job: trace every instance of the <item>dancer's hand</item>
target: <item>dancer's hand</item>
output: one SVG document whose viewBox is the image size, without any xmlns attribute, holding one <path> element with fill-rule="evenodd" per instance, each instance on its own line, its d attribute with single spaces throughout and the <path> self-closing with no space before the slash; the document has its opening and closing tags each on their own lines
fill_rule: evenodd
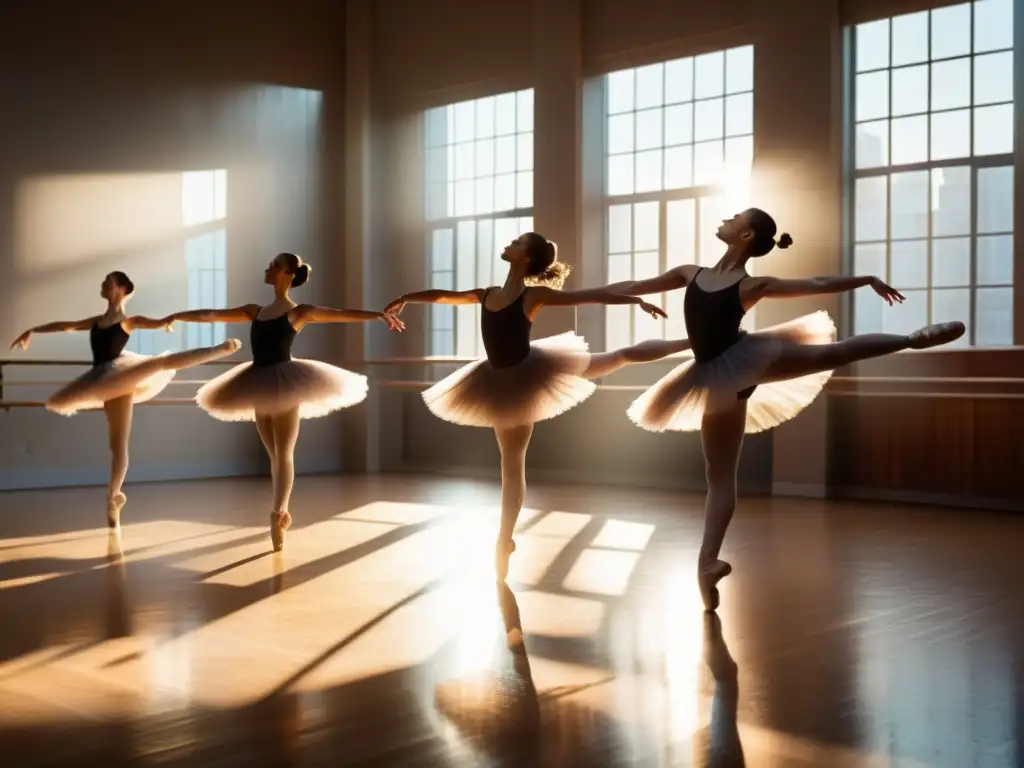
<svg viewBox="0 0 1024 768">
<path fill-rule="evenodd" d="M 637 302 L 639 307 L 645 312 L 655 318 L 667 318 L 667 314 L 664 310 L 657 306 L 641 300 Z"/>
<path fill-rule="evenodd" d="M 174 331 L 173 326 L 175 319 L 173 315 L 162 318 L 160 321 L 162 329 L 167 333 L 170 333 Z"/>
<path fill-rule="evenodd" d="M 384 314 L 398 316 L 407 304 L 404 296 L 401 296 L 388 304 L 383 311 Z"/>
<path fill-rule="evenodd" d="M 31 331 L 25 331 L 11 344 L 10 349 L 12 350 L 18 348 L 23 350 L 27 350 L 30 344 Z"/>
<path fill-rule="evenodd" d="M 870 287 L 891 306 L 895 303 L 901 303 L 906 299 L 903 295 L 877 277 L 871 279 Z"/>
<path fill-rule="evenodd" d="M 395 314 L 387 312 L 383 312 L 380 316 L 380 319 L 387 324 L 389 331 L 395 331 L 402 332 L 407 329 L 405 323 Z"/>
</svg>

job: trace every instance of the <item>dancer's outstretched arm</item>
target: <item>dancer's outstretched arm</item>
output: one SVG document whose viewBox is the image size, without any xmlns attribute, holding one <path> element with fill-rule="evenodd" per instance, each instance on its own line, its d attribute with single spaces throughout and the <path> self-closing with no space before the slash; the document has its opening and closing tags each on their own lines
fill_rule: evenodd
<svg viewBox="0 0 1024 768">
<path fill-rule="evenodd" d="M 699 269 L 696 265 L 681 265 L 655 277 L 633 281 L 625 281 L 605 286 L 606 290 L 633 296 L 647 295 L 685 288 L 694 278 Z"/>
<path fill-rule="evenodd" d="M 396 315 L 386 312 L 328 308 L 311 305 L 300 305 L 293 310 L 294 323 L 298 329 L 308 323 L 341 323 L 381 321 L 387 325 L 389 330 L 404 331 L 406 326 Z"/>
<path fill-rule="evenodd" d="M 395 299 L 384 308 L 384 314 L 399 314 L 407 303 L 431 303 L 451 305 L 465 305 L 482 303 L 487 290 L 478 288 L 466 291 L 454 291 L 434 289 L 405 294 Z"/>
<path fill-rule="evenodd" d="M 161 329 L 170 330 L 171 322 L 166 318 L 152 318 L 139 315 L 128 317 L 121 323 L 125 330 L 130 333 L 135 330 L 152 330 Z"/>
<path fill-rule="evenodd" d="M 628 304 L 636 305 L 654 317 L 668 317 L 661 308 L 644 301 L 638 297 L 612 290 L 608 287 L 579 290 L 558 290 L 541 286 L 528 288 L 525 311 L 532 318 L 543 306 L 577 306 L 583 304 L 623 305 Z"/>
<path fill-rule="evenodd" d="M 33 327 L 19 335 L 11 345 L 10 349 L 14 349 L 18 347 L 25 349 L 29 348 L 30 338 L 33 333 L 51 333 L 73 331 L 88 331 L 98 316 L 93 316 L 88 318 L 76 321 L 57 321 Z"/>
<path fill-rule="evenodd" d="M 801 279 L 786 279 L 771 277 L 757 277 L 744 280 L 740 287 L 740 297 L 744 304 L 749 306 L 764 298 L 789 298 L 838 293 L 852 291 L 865 286 L 869 286 L 890 305 L 903 302 L 905 297 L 875 276 L 821 276 Z"/>
<path fill-rule="evenodd" d="M 261 306 L 257 304 L 250 304 L 230 309 L 206 309 L 192 310 L 174 313 L 162 319 L 161 322 L 172 323 L 176 321 L 197 323 L 238 322 L 249 322 L 255 318 Z"/>
</svg>

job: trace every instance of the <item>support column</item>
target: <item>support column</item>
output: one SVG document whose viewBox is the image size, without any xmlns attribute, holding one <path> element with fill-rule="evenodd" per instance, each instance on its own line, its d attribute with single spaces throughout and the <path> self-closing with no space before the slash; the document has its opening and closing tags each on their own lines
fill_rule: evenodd
<svg viewBox="0 0 1024 768">
<path fill-rule="evenodd" d="M 752 4 L 752 27 L 755 31 L 755 156 L 753 204 L 772 213 L 781 230 L 792 233 L 794 246 L 756 261 L 757 273 L 786 277 L 841 274 L 842 268 L 842 35 L 839 0 L 779 0 Z M 825 496 L 828 482 L 828 426 L 826 397 L 822 397 L 797 418 L 773 431 L 773 489 L 779 495 Z M 765 301 L 757 309 L 758 327 L 780 323 L 817 309 L 826 309 L 838 325 L 840 314 L 839 297 L 812 297 L 805 300 Z"/>
<path fill-rule="evenodd" d="M 370 240 L 371 82 L 371 0 L 346 0 L 345 26 L 344 177 L 344 247 L 340 256 L 343 261 L 344 307 L 363 308 L 367 305 L 368 289 L 372 276 L 369 266 Z M 372 387 L 366 404 L 346 411 L 344 415 L 343 441 L 343 466 L 345 470 L 370 473 L 378 470 L 376 438 L 377 397 Z M 369 356 L 367 324 L 357 323 L 343 325 L 345 359 L 360 360 Z"/>
<path fill-rule="evenodd" d="M 575 270 L 566 287 L 580 286 L 581 262 L 581 162 L 582 0 L 562 0 L 551 2 L 538 0 L 534 5 L 535 36 L 534 191 L 535 230 L 558 243 L 559 258 L 572 264 Z M 533 338 L 538 338 L 576 328 L 575 309 L 559 310 L 550 309 L 539 315 Z"/>
</svg>

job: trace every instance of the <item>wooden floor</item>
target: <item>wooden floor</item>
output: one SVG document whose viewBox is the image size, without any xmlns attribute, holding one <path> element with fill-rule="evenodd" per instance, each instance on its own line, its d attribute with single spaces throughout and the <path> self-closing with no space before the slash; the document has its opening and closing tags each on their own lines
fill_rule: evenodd
<svg viewBox="0 0 1024 768">
<path fill-rule="evenodd" d="M 270 554 L 267 531 L 269 481 L 257 479 L 132 486 L 120 538 L 103 529 L 102 489 L 0 493 L 0 765 L 542 766 L 929 766 L 1011 768 L 1024 765 L 1024 603 L 1022 595 L 1024 518 L 975 511 L 745 498 L 725 546 L 736 572 L 723 584 L 718 618 L 704 615 L 692 577 L 701 523 L 700 497 L 569 486 L 531 488 L 508 591 L 495 590 L 491 558 L 498 490 L 489 484 L 420 477 L 300 477 L 293 508 L 296 520 L 284 553 Z M 508 651 L 505 632 L 519 613 L 527 653 Z"/>
</svg>

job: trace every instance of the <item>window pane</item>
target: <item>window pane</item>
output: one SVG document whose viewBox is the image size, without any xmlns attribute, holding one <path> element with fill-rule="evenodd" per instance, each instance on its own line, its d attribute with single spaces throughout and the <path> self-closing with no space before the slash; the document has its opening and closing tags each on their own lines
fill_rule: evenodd
<svg viewBox="0 0 1024 768">
<path fill-rule="evenodd" d="M 855 129 L 856 137 L 856 168 L 862 169 L 882 167 L 889 164 L 889 126 L 887 120 L 858 124 Z"/>
<path fill-rule="evenodd" d="M 978 169 L 978 192 L 977 233 L 1013 232 L 1014 188 L 1014 173 L 1012 165 L 1003 167 Z"/>
<path fill-rule="evenodd" d="M 929 16 L 927 10 L 921 12 L 899 16 L 892 19 L 892 47 L 891 54 L 893 67 L 927 61 L 929 50 Z"/>
<path fill-rule="evenodd" d="M 493 176 L 475 180 L 475 208 L 477 214 L 490 213 L 494 211 L 494 204 L 495 184 Z"/>
<path fill-rule="evenodd" d="M 899 118 L 891 120 L 891 164 L 896 165 L 925 162 L 928 157 L 928 146 L 929 124 L 927 116 L 920 116 Z"/>
<path fill-rule="evenodd" d="M 656 251 L 659 247 L 659 227 L 660 219 L 658 202 L 637 203 L 634 207 L 633 250 L 638 251 Z"/>
<path fill-rule="evenodd" d="M 1007 154 L 1013 152 L 1013 117 L 1014 107 L 1011 103 L 1004 105 L 978 108 L 974 109 L 974 154 L 979 155 Z"/>
<path fill-rule="evenodd" d="M 655 108 L 636 113 L 636 150 L 643 150 L 659 148 L 663 145 L 662 131 L 664 118 L 662 108 Z"/>
<path fill-rule="evenodd" d="M 664 98 L 663 65 L 661 63 L 637 68 L 636 73 L 636 109 L 640 110 L 663 105 Z"/>
<path fill-rule="evenodd" d="M 496 101 L 495 97 L 486 97 L 478 100 L 476 104 L 476 120 L 475 135 L 477 139 L 493 137 L 495 133 Z"/>
<path fill-rule="evenodd" d="M 970 320 L 970 288 L 959 288 L 957 289 L 936 289 L 931 292 L 931 322 L 935 323 L 959 320 L 968 324 Z M 969 334 L 966 334 L 947 346 L 951 347 L 967 347 L 971 344 Z"/>
<path fill-rule="evenodd" d="M 979 237 L 976 239 L 977 267 L 977 275 L 976 280 L 978 285 L 1011 285 L 1013 281 L 1013 235 L 1008 235 Z"/>
<path fill-rule="evenodd" d="M 885 243 L 858 244 L 854 250 L 854 274 L 861 276 L 875 276 L 888 280 L 886 263 L 887 247 Z"/>
<path fill-rule="evenodd" d="M 960 235 L 969 235 L 971 230 L 971 169 L 965 166 L 950 168 L 932 170 L 932 234 L 937 236 Z"/>
<path fill-rule="evenodd" d="M 885 71 L 857 75 L 855 87 L 856 99 L 856 121 L 872 120 L 889 116 L 889 73 Z"/>
<path fill-rule="evenodd" d="M 431 263 L 430 267 L 432 272 L 445 272 L 453 270 L 454 238 L 454 234 L 451 228 L 435 230 L 432 234 Z"/>
<path fill-rule="evenodd" d="M 1013 0 L 983 0 L 974 3 L 974 49 L 975 53 L 1013 48 L 1013 29 L 1014 25 Z"/>
<path fill-rule="evenodd" d="M 721 52 L 716 52 L 695 57 L 695 98 L 700 99 L 724 95 L 724 75 L 725 55 Z"/>
<path fill-rule="evenodd" d="M 476 340 L 478 333 L 478 322 L 474 306 L 457 306 L 453 309 L 455 313 L 456 333 L 455 346 L 456 350 L 455 355 L 462 357 L 470 357 L 476 354 Z"/>
<path fill-rule="evenodd" d="M 439 331 L 452 330 L 454 326 L 453 314 L 451 306 L 432 304 L 430 307 L 430 325 L 432 330 Z"/>
<path fill-rule="evenodd" d="M 694 108 L 692 103 L 666 107 L 664 133 L 666 146 L 692 143 L 693 137 Z"/>
<path fill-rule="evenodd" d="M 608 210 L 608 251 L 613 254 L 630 252 L 632 248 L 632 230 L 631 226 L 632 214 L 631 206 L 627 204 L 610 206 Z"/>
<path fill-rule="evenodd" d="M 455 150 L 455 179 L 459 180 L 472 179 L 475 175 L 475 145 L 472 143 L 466 144 L 456 145 Z"/>
<path fill-rule="evenodd" d="M 495 174 L 495 142 L 492 138 L 481 141 L 477 141 L 475 145 L 475 163 L 476 173 L 480 176 L 489 176 Z"/>
<path fill-rule="evenodd" d="M 692 57 L 688 57 L 665 63 L 665 103 L 670 104 L 691 101 L 693 96 L 694 62 Z"/>
<path fill-rule="evenodd" d="M 891 245 L 891 258 L 889 282 L 900 290 L 928 287 L 928 240 L 910 240 L 908 241 L 894 241 Z"/>
<path fill-rule="evenodd" d="M 892 70 L 891 75 L 892 103 L 892 113 L 895 116 L 928 112 L 929 73 L 927 65 L 921 65 Z"/>
<path fill-rule="evenodd" d="M 888 179 L 885 175 L 858 179 L 855 183 L 855 240 L 859 242 L 887 239 Z"/>
<path fill-rule="evenodd" d="M 525 171 L 516 174 L 516 184 L 517 188 L 516 195 L 516 208 L 529 208 L 533 206 L 534 179 L 534 175 L 532 171 Z"/>
<path fill-rule="evenodd" d="M 606 78 L 607 104 L 608 114 L 614 114 L 628 112 L 634 109 L 634 81 L 635 77 L 633 68 L 622 71 L 611 73 Z"/>
<path fill-rule="evenodd" d="M 694 133 L 696 141 L 702 141 L 721 138 L 724 133 L 724 100 L 716 98 L 695 103 L 695 122 Z"/>
<path fill-rule="evenodd" d="M 517 100 L 516 107 L 517 130 L 520 132 L 532 132 L 534 127 L 534 93 L 533 89 L 529 89 L 518 92 L 516 95 Z"/>
<path fill-rule="evenodd" d="M 430 356 L 446 357 L 453 356 L 454 354 L 451 332 L 446 330 L 434 331 L 431 333 Z"/>
<path fill-rule="evenodd" d="M 754 54 L 754 47 L 749 45 L 731 49 L 726 52 L 726 92 L 732 94 L 753 90 Z"/>
<path fill-rule="evenodd" d="M 694 199 L 673 200 L 667 203 L 666 221 L 667 253 L 668 264 L 675 266 L 684 263 L 691 263 L 695 262 L 696 242 L 696 203 Z"/>
<path fill-rule="evenodd" d="M 644 152 L 637 152 L 636 157 L 636 173 L 635 192 L 640 193 L 662 190 L 662 173 L 663 169 L 662 150 L 652 150 Z"/>
<path fill-rule="evenodd" d="M 975 309 L 975 345 L 980 346 L 1007 346 L 1013 344 L 1013 288 L 978 288 Z"/>
<path fill-rule="evenodd" d="M 958 5 L 933 10 L 931 14 L 931 59 L 937 59 L 950 58 L 969 54 L 971 50 L 971 6 L 969 2 Z"/>
<path fill-rule="evenodd" d="M 496 144 L 495 171 L 498 174 L 512 173 L 515 169 L 516 147 L 516 140 L 514 136 L 507 136 L 497 139 Z"/>
<path fill-rule="evenodd" d="M 665 152 L 665 178 L 664 183 L 665 189 L 678 189 L 687 188 L 693 185 L 693 146 L 685 146 L 668 148 Z"/>
<path fill-rule="evenodd" d="M 475 184 L 473 180 L 457 181 L 455 187 L 455 216 L 466 216 L 475 214 Z"/>
<path fill-rule="evenodd" d="M 495 133 L 499 136 L 507 136 L 515 133 L 517 128 L 516 117 L 516 95 L 513 93 L 505 93 L 496 97 L 496 104 Z"/>
<path fill-rule="evenodd" d="M 608 119 L 608 127 L 607 150 L 609 154 L 616 154 L 634 151 L 634 113 L 611 115 Z"/>
<path fill-rule="evenodd" d="M 970 110 L 964 109 L 950 112 L 935 113 L 930 116 L 930 136 L 931 140 L 930 153 L 932 160 L 943 160 L 971 156 L 970 137 Z"/>
<path fill-rule="evenodd" d="M 633 154 L 611 156 L 608 158 L 607 181 L 607 194 L 613 195 L 632 194 L 634 189 L 633 166 Z"/>
<path fill-rule="evenodd" d="M 517 136 L 516 166 L 519 171 L 533 170 L 534 150 L 534 137 L 533 133 L 522 133 Z"/>
<path fill-rule="evenodd" d="M 470 101 L 454 105 L 455 131 L 455 141 L 459 143 L 471 141 L 475 138 L 475 106 L 474 102 Z"/>
<path fill-rule="evenodd" d="M 749 134 L 753 133 L 753 95 L 749 93 L 728 97 L 726 101 L 726 110 L 725 131 L 727 136 L 733 136 Z"/>
<path fill-rule="evenodd" d="M 753 151 L 753 138 L 750 134 L 746 136 L 727 139 L 725 143 L 725 171 L 728 181 L 735 182 L 741 178 L 748 177 L 752 167 Z M 741 201 L 741 206 L 747 201 Z"/>
<path fill-rule="evenodd" d="M 631 341 L 630 311 L 632 307 L 627 305 L 605 307 L 606 330 L 606 348 L 610 350 L 622 348 L 630 345 Z"/>
<path fill-rule="evenodd" d="M 929 173 L 924 171 L 893 174 L 891 178 L 890 201 L 891 229 L 891 238 L 896 239 L 905 239 L 923 237 L 928 235 L 929 191 Z"/>
<path fill-rule="evenodd" d="M 881 309 L 882 327 L 882 332 L 905 335 L 921 328 L 928 324 L 929 304 L 928 291 L 924 290 L 901 291 L 905 297 L 905 303 L 887 306 L 877 295 L 872 295 L 874 302 Z"/>
<path fill-rule="evenodd" d="M 487 287 L 494 284 L 494 265 L 497 255 L 494 240 L 494 227 L 492 219 L 485 219 L 478 222 L 476 246 L 476 260 L 475 287 Z"/>
<path fill-rule="evenodd" d="M 1013 101 L 1013 51 L 977 56 L 974 62 L 974 104 L 978 105 Z"/>
<path fill-rule="evenodd" d="M 516 206 L 516 174 L 504 174 L 496 177 L 495 182 L 494 211 L 500 211 L 513 210 Z"/>
<path fill-rule="evenodd" d="M 723 153 L 723 144 L 720 140 L 700 143 L 694 146 L 694 180 L 696 185 L 705 185 L 715 183 L 720 179 L 724 160 Z"/>
<path fill-rule="evenodd" d="M 887 305 L 869 288 L 863 288 L 854 292 L 854 329 L 856 334 L 875 333 L 883 332 L 883 308 L 888 309 Z"/>
<path fill-rule="evenodd" d="M 447 111 L 445 107 L 440 107 L 427 110 L 424 121 L 425 125 L 425 139 L 427 147 L 441 147 L 446 143 L 447 137 L 446 117 Z"/>
<path fill-rule="evenodd" d="M 941 238 L 933 241 L 932 246 L 932 285 L 936 287 L 948 287 L 971 286 L 970 238 Z M 966 319 L 963 317 L 955 319 Z"/>
<path fill-rule="evenodd" d="M 458 224 L 456 238 L 456 290 L 468 290 L 477 286 L 475 275 L 476 249 L 476 223 L 472 221 L 465 221 Z"/>
<path fill-rule="evenodd" d="M 856 25 L 856 70 L 860 72 L 889 67 L 890 24 L 888 19 Z"/>
<path fill-rule="evenodd" d="M 946 61 L 938 62 L 931 65 L 931 110 L 936 111 L 970 106 L 971 96 L 971 61 L 968 57 Z"/>
</svg>

